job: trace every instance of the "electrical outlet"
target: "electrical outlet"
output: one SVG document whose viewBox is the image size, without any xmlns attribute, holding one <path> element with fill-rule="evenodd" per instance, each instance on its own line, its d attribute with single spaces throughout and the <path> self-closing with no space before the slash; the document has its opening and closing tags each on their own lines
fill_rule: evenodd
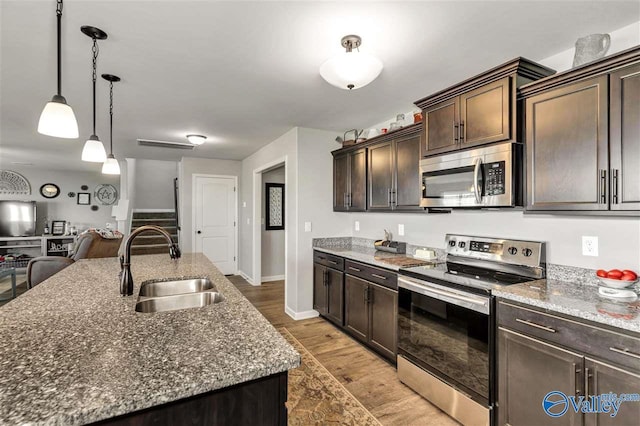
<svg viewBox="0 0 640 426">
<path fill-rule="evenodd" d="M 400 236 L 404 236 L 405 232 L 404 224 L 399 224 L 398 227 L 398 235 Z"/>
<path fill-rule="evenodd" d="M 354 224 L 355 231 L 359 231 L 360 229 L 360 225 L 359 221 L 355 221 Z"/>
<path fill-rule="evenodd" d="M 598 257 L 598 236 L 582 236 L 582 254 L 585 256 L 591 256 Z"/>
<path fill-rule="evenodd" d="M 247 204 L 246 201 L 243 201 L 242 206 L 244 208 L 246 208 Z"/>
<path fill-rule="evenodd" d="M 311 232 L 312 230 L 312 222 L 305 222 L 304 227 L 305 232 Z"/>
</svg>

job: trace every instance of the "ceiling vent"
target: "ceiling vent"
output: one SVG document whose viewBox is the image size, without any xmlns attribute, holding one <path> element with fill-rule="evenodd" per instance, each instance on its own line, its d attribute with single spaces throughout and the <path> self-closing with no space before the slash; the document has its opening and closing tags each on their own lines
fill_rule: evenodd
<svg viewBox="0 0 640 426">
<path fill-rule="evenodd" d="M 178 149 L 193 150 L 196 146 L 188 142 L 176 142 L 164 141 L 141 139 L 137 139 L 139 145 L 144 146 L 164 148 Z"/>
</svg>

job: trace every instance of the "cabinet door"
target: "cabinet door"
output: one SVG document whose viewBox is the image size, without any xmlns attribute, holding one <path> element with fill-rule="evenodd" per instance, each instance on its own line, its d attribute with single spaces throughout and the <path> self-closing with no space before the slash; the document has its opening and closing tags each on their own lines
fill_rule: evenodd
<svg viewBox="0 0 640 426">
<path fill-rule="evenodd" d="M 395 162 L 394 166 L 395 182 L 392 192 L 394 209 L 401 210 L 416 210 L 420 209 L 421 191 L 421 178 L 419 169 L 420 153 L 420 136 L 396 140 L 394 146 Z"/>
<path fill-rule="evenodd" d="M 328 268 L 314 262 L 313 297 L 313 308 L 321 315 L 327 315 L 327 288 L 326 284 Z"/>
<path fill-rule="evenodd" d="M 350 157 L 349 176 L 348 210 L 353 211 L 365 211 L 366 207 L 367 163 L 367 153 L 366 149 L 360 149 L 349 154 Z"/>
<path fill-rule="evenodd" d="M 345 327 L 357 338 L 364 342 L 368 341 L 368 330 L 369 318 L 367 298 L 368 285 L 367 281 L 361 279 L 347 274 L 345 278 Z"/>
<path fill-rule="evenodd" d="M 610 95 L 610 115 L 611 195 L 611 210 L 640 210 L 640 63 L 617 71 L 611 74 L 610 79 L 611 90 Z"/>
<path fill-rule="evenodd" d="M 369 179 L 368 200 L 368 210 L 392 210 L 393 172 L 393 144 L 390 140 L 389 142 L 379 144 L 369 147 L 369 152 L 368 175 Z"/>
<path fill-rule="evenodd" d="M 369 343 L 388 358 L 395 361 L 397 351 L 397 311 L 398 297 L 397 292 L 375 284 L 369 283 L 369 309 L 370 339 Z"/>
<path fill-rule="evenodd" d="M 527 192 L 528 202 L 527 210 L 608 210 L 608 103 L 607 76 L 602 76 L 563 87 L 526 99 Z"/>
<path fill-rule="evenodd" d="M 566 404 L 559 404 L 550 409 L 552 413 L 561 412 L 564 407 L 569 408 L 563 416 L 552 418 L 542 409 L 542 402 L 546 394 L 553 391 L 562 392 L 566 395 L 575 395 L 581 388 L 583 359 L 581 355 L 541 341 L 499 328 L 498 335 L 498 411 L 499 425 L 521 426 L 526 425 L 563 425 L 578 426 L 582 424 L 582 414 L 577 414 Z"/>
<path fill-rule="evenodd" d="M 327 315 L 326 313 L 327 318 L 331 320 L 338 325 L 343 326 L 344 298 L 344 293 L 343 272 L 328 268 L 327 283 Z"/>
<path fill-rule="evenodd" d="M 347 199 L 349 191 L 349 164 L 350 156 L 346 154 L 334 156 L 333 165 L 333 203 L 334 211 L 343 211 L 347 210 L 348 204 Z"/>
<path fill-rule="evenodd" d="M 586 358 L 585 363 L 585 373 L 587 380 L 585 388 L 588 395 L 599 395 L 611 393 L 618 395 L 625 393 L 639 393 L 640 389 L 640 375 L 597 361 Z M 610 414 L 603 413 L 591 414 L 585 414 L 585 426 L 629 425 L 638 424 L 640 417 L 640 402 L 634 401 L 630 402 L 622 402 L 616 415 L 612 418 Z"/>
<path fill-rule="evenodd" d="M 471 91 L 460 96 L 460 142 L 462 148 L 472 146 L 496 142 L 511 139 L 511 78 L 507 77 Z"/>
<path fill-rule="evenodd" d="M 458 123 L 459 119 L 459 98 L 455 97 L 432 106 L 423 110 L 423 127 L 422 156 L 424 157 L 453 150 L 458 149 L 459 135 Z"/>
</svg>

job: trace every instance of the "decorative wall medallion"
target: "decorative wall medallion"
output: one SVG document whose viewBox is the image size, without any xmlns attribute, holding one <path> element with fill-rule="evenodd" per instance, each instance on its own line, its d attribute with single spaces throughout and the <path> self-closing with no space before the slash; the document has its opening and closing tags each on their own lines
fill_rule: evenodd
<svg viewBox="0 0 640 426">
<path fill-rule="evenodd" d="M 91 208 L 92 211 L 96 211 L 100 209 L 99 208 L 97 205 L 92 205 Z"/>
<path fill-rule="evenodd" d="M 266 217 L 265 230 L 284 230 L 284 191 L 285 185 L 278 183 L 265 183 L 266 192 L 265 190 L 266 204 Z"/>
<path fill-rule="evenodd" d="M 99 201 L 103 205 L 112 205 L 116 202 L 118 194 L 117 189 L 113 185 L 109 184 L 101 184 L 96 187 L 94 191 L 94 198 Z"/>
<path fill-rule="evenodd" d="M 90 205 L 90 200 L 91 194 L 89 193 L 78 193 L 77 196 L 77 204 L 80 205 Z"/>
<path fill-rule="evenodd" d="M 90 188 L 86 185 L 82 185 L 81 188 L 81 190 L 85 191 L 89 189 Z"/>
<path fill-rule="evenodd" d="M 69 198 L 73 198 L 76 197 L 76 193 L 74 192 L 70 192 L 67 194 Z"/>
<path fill-rule="evenodd" d="M 44 197 L 50 199 L 56 198 L 60 193 L 60 189 L 56 184 L 50 183 L 46 183 L 40 187 L 40 194 Z"/>
<path fill-rule="evenodd" d="M 0 170 L 0 194 L 23 195 L 31 195 L 31 188 L 29 182 L 23 176 L 18 173 L 12 171 L 6 170 Z"/>
</svg>

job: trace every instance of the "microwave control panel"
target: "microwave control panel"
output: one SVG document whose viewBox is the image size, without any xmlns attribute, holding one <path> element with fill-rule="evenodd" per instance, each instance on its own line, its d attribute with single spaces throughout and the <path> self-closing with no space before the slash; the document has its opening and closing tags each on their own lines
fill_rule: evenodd
<svg viewBox="0 0 640 426">
<path fill-rule="evenodd" d="M 487 196 L 500 195 L 505 194 L 505 161 L 501 161 L 483 164 L 483 168 L 485 181 L 485 190 L 484 195 Z"/>
</svg>

